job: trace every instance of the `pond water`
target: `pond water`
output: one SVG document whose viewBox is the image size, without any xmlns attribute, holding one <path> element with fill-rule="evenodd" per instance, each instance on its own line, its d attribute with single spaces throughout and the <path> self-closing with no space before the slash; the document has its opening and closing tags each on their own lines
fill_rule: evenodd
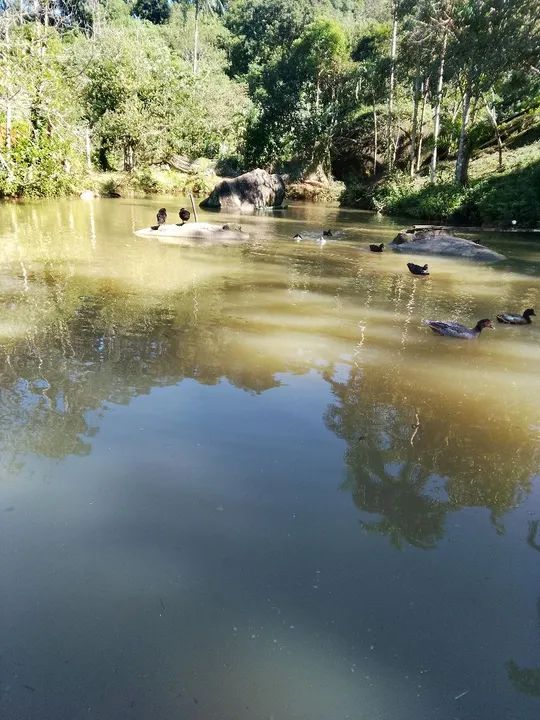
<svg viewBox="0 0 540 720">
<path fill-rule="evenodd" d="M 405 270 L 406 256 L 368 253 L 367 243 L 389 241 L 401 224 L 360 212 L 297 204 L 282 214 L 240 218 L 253 242 L 240 248 L 181 248 L 135 237 L 132 230 L 149 225 L 161 204 L 177 211 L 179 199 L 55 201 L 0 207 L 0 635 L 0 717 L 4 720 L 174 720 L 526 720 L 540 717 L 540 320 L 527 327 L 499 327 L 470 342 L 435 336 L 422 322 L 426 318 L 466 322 L 540 306 L 540 239 L 532 235 L 482 236 L 481 240 L 509 257 L 496 266 L 432 257 L 430 279 L 416 279 Z M 296 231 L 316 237 L 325 226 L 338 232 L 325 246 L 289 240 Z"/>
</svg>

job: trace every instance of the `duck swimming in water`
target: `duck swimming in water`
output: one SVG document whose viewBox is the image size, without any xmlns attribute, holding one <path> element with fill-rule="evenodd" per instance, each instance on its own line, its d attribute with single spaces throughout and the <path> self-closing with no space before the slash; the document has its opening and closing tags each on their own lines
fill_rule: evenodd
<svg viewBox="0 0 540 720">
<path fill-rule="evenodd" d="M 428 276 L 429 274 L 428 269 L 428 265 L 420 266 L 410 262 L 406 264 L 409 270 L 413 275 L 422 276 Z"/>
<path fill-rule="evenodd" d="M 166 223 L 167 217 L 167 213 L 166 208 L 160 208 L 156 216 L 158 225 L 150 227 L 153 230 L 158 230 L 160 226 Z"/>
<path fill-rule="evenodd" d="M 437 334 L 453 337 L 468 339 L 477 338 L 483 329 L 487 327 L 494 329 L 491 319 L 483 319 L 478 321 L 474 328 L 470 329 L 463 325 L 458 323 L 452 322 L 425 320 L 426 324 Z"/>
<path fill-rule="evenodd" d="M 329 229 L 322 231 L 322 236 L 325 237 L 332 237 L 333 235 L 332 231 Z"/>
<path fill-rule="evenodd" d="M 384 248 L 384 243 L 382 243 L 378 245 L 376 244 L 371 244 L 369 245 L 370 251 L 375 252 L 383 252 Z"/>
<path fill-rule="evenodd" d="M 524 311 L 522 315 L 516 315 L 503 313 L 497 316 L 498 322 L 508 324 L 522 325 L 527 324 L 531 324 L 531 317 L 536 315 L 534 309 L 530 308 Z"/>
<path fill-rule="evenodd" d="M 182 207 L 179 211 L 179 216 L 181 221 L 182 221 L 180 225 L 186 224 L 184 223 L 190 220 L 190 212 L 186 209 Z"/>
</svg>

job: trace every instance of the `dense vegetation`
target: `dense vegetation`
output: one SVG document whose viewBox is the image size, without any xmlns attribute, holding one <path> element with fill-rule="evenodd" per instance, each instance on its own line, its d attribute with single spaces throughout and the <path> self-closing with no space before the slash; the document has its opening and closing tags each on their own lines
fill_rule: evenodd
<svg viewBox="0 0 540 720">
<path fill-rule="evenodd" d="M 167 170 L 204 157 L 198 168 L 214 167 L 225 174 L 259 165 L 321 184 L 333 177 L 346 182 L 343 202 L 430 218 L 454 217 L 473 222 L 507 222 L 516 215 L 522 224 L 534 224 L 540 216 L 540 173 L 538 145 L 540 133 L 540 0 L 227 0 L 0 0 L 0 196 L 63 194 L 84 186 L 93 171 L 124 171 L 124 181 L 147 193 L 184 182 Z M 195 190 L 205 188 L 204 172 L 190 180 Z M 119 177 L 110 174 L 107 180 L 112 191 Z"/>
</svg>

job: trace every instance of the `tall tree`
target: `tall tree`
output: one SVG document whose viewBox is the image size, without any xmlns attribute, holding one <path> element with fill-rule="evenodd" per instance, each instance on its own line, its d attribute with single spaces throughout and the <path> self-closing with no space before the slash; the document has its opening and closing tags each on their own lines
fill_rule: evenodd
<svg viewBox="0 0 540 720">
<path fill-rule="evenodd" d="M 471 117 L 475 115 L 478 101 L 506 72 L 524 67 L 531 67 L 540 55 L 540 3 L 534 0 L 457 0 L 454 12 L 454 35 L 450 50 L 458 71 L 462 103 L 461 126 L 455 172 L 455 181 L 462 186 L 468 182 L 468 166 L 472 149 L 470 134 Z"/>
</svg>

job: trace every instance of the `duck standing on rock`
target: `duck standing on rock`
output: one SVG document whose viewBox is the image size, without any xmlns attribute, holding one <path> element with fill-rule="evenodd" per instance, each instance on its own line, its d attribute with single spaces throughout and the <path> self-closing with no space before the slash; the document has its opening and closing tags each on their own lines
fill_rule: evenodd
<svg viewBox="0 0 540 720">
<path fill-rule="evenodd" d="M 501 323 L 518 325 L 531 324 L 531 317 L 536 315 L 534 309 L 530 308 L 524 311 L 522 315 L 518 315 L 503 313 L 497 316 L 497 320 Z"/>
<path fill-rule="evenodd" d="M 384 243 L 382 243 L 378 245 L 376 244 L 371 244 L 369 245 L 370 251 L 375 252 L 383 252 L 384 248 Z"/>
<path fill-rule="evenodd" d="M 190 213 L 187 209 L 182 207 L 179 211 L 179 217 L 182 222 L 178 224 L 181 226 L 187 222 L 190 218 Z"/>
<path fill-rule="evenodd" d="M 167 217 L 167 213 L 166 208 L 162 208 L 160 209 L 159 209 L 156 217 L 157 219 L 157 223 L 159 223 L 155 226 L 152 226 L 151 230 L 158 230 L 160 226 L 166 223 Z"/>
<path fill-rule="evenodd" d="M 420 276 L 429 276 L 428 265 L 426 264 L 423 266 L 416 265 L 415 263 L 409 262 L 407 266 L 409 270 L 413 275 Z"/>
<path fill-rule="evenodd" d="M 470 339 L 479 337 L 482 330 L 487 327 L 492 328 L 494 327 L 490 319 L 483 319 L 478 321 L 474 328 L 470 329 L 463 325 L 458 323 L 452 322 L 426 320 L 425 322 L 436 334 L 459 338 Z"/>
</svg>

